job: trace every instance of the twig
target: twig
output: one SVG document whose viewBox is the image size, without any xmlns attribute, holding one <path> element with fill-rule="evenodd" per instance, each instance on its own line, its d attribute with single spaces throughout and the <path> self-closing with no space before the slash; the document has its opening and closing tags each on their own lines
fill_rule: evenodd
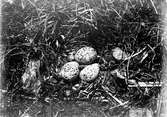
<svg viewBox="0 0 167 117">
<path fill-rule="evenodd" d="M 127 60 L 128 60 L 138 55 L 143 52 L 146 47 L 144 48 L 138 52 L 124 59 Z"/>
<path fill-rule="evenodd" d="M 26 110 L 22 113 L 20 117 L 24 117 L 31 108 L 38 100 L 36 99 Z"/>
<path fill-rule="evenodd" d="M 115 10 L 112 6 L 111 8 L 122 20 L 122 16 L 116 11 L 116 8 Z"/>
<path fill-rule="evenodd" d="M 132 84 L 129 84 L 128 87 L 161 87 L 162 85 L 162 83 L 160 82 L 138 82 L 136 85 L 136 83 Z"/>
<path fill-rule="evenodd" d="M 150 0 L 151 3 L 156 13 L 157 15 L 158 13 L 158 12 L 152 0 Z"/>
<path fill-rule="evenodd" d="M 120 106 L 127 105 L 129 101 L 127 101 L 123 103 L 123 105 L 118 105 L 108 108 L 112 110 L 113 109 L 117 107 L 122 107 Z"/>
<path fill-rule="evenodd" d="M 113 99 L 121 105 L 123 105 L 125 104 L 116 97 L 112 95 L 107 87 L 102 86 L 102 87 L 106 93 L 110 95 Z"/>
<path fill-rule="evenodd" d="M 143 8 L 143 4 L 142 0 L 140 0 L 140 3 Z"/>
<path fill-rule="evenodd" d="M 58 117 L 59 111 L 57 111 L 55 116 L 53 117 Z"/>
<path fill-rule="evenodd" d="M 7 93 L 7 90 L 1 89 L 0 88 L 0 93 Z"/>
</svg>

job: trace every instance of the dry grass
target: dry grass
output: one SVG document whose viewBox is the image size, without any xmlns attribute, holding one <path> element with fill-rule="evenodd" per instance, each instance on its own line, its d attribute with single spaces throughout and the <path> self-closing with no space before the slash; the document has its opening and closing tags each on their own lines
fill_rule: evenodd
<svg viewBox="0 0 167 117">
<path fill-rule="evenodd" d="M 160 87 L 154 86 L 154 82 L 156 83 L 160 81 L 161 67 L 161 41 L 160 6 L 159 1 L 145 0 L 95 0 L 44 0 L 16 0 L 11 4 L 4 1 L 2 7 L 3 16 L 2 27 L 2 39 L 6 48 L 4 56 L 4 60 L 6 72 L 6 85 L 3 86 L 8 90 L 8 94 L 12 97 L 13 101 L 34 98 L 34 95 L 23 90 L 20 78 L 25 71 L 28 61 L 36 59 L 41 61 L 40 75 L 42 79 L 49 77 L 49 79 L 44 81 L 41 86 L 41 90 L 35 100 L 44 100 L 49 97 L 52 100 L 58 100 L 89 101 L 95 104 L 108 105 L 110 106 L 101 109 L 108 110 L 118 107 L 139 106 L 146 106 L 150 107 L 154 104 L 150 101 L 156 99 Z M 80 81 L 70 83 L 57 79 L 57 71 L 67 60 L 68 53 L 74 49 L 84 46 L 85 45 L 90 45 L 96 49 L 100 58 L 98 61 L 101 65 L 101 71 L 98 79 L 91 83 L 83 83 Z M 126 60 L 119 62 L 112 59 L 111 50 L 115 47 L 119 47 L 126 52 L 129 56 Z M 124 80 L 118 78 L 112 75 L 110 72 L 116 68 L 121 69 L 125 69 L 127 76 Z M 152 82 L 152 86 L 140 87 L 139 82 Z M 82 84 L 78 90 L 75 91 L 71 88 L 76 84 Z M 65 95 L 65 90 L 70 90 L 70 96 Z M 129 82 L 136 86 L 134 87 L 129 87 Z"/>
</svg>

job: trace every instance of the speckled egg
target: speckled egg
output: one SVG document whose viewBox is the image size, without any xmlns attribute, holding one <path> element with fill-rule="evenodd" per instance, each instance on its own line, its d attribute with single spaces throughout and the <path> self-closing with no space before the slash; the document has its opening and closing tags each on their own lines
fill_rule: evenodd
<svg viewBox="0 0 167 117">
<path fill-rule="evenodd" d="M 79 63 L 86 64 L 90 63 L 96 59 L 97 55 L 97 53 L 95 49 L 91 47 L 84 47 L 80 49 L 76 52 L 75 56 L 75 60 L 79 62 Z"/>
<path fill-rule="evenodd" d="M 127 58 L 127 54 L 118 47 L 117 47 L 112 50 L 113 54 L 113 57 L 117 60 L 125 60 Z"/>
<path fill-rule="evenodd" d="M 73 61 L 71 62 L 69 62 L 63 65 L 60 71 L 59 75 L 63 78 L 67 80 L 71 80 L 75 78 L 79 75 L 79 64 L 77 62 Z"/>
<path fill-rule="evenodd" d="M 80 75 L 79 75 L 82 80 L 87 81 L 91 81 L 95 79 L 95 77 L 96 79 L 98 75 L 100 70 L 100 65 L 97 63 L 96 63 L 86 66 L 82 71 L 81 69 Z"/>
</svg>

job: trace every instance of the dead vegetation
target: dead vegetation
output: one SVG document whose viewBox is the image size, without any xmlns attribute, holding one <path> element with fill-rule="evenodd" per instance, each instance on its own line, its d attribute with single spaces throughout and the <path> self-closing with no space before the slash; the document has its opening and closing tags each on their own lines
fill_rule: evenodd
<svg viewBox="0 0 167 117">
<path fill-rule="evenodd" d="M 100 104 L 104 110 L 112 110 L 118 107 L 123 107 L 136 106 L 140 107 L 147 106 L 151 109 L 154 104 L 152 100 L 156 100 L 158 94 L 161 86 L 160 80 L 161 70 L 161 59 L 162 55 L 161 46 L 161 36 L 160 1 L 144 0 L 93 0 L 16 0 L 11 4 L 4 1 L 2 7 L 3 18 L 2 25 L 2 39 L 6 48 L 5 49 L 4 59 L 6 76 L 5 79 L 4 89 L 6 89 L 13 102 L 24 99 L 41 100 L 47 102 L 46 99 L 52 100 L 79 101 L 88 101 L 96 104 Z M 68 54 L 73 51 L 86 45 L 87 46 L 92 46 L 97 52 L 99 57 L 96 61 L 100 64 L 100 70 L 99 77 L 91 83 L 81 82 L 81 80 L 77 80 L 73 82 L 69 82 L 58 78 L 57 73 L 62 65 L 68 61 Z M 27 69 L 29 62 L 40 60 L 40 68 L 37 76 L 41 83 L 39 88 L 36 94 L 33 93 L 24 89 L 21 78 Z M 118 47 L 126 53 L 128 57 L 124 60 L 116 60 L 112 55 L 111 50 Z M 117 72 L 111 72 L 117 69 Z"/>
</svg>

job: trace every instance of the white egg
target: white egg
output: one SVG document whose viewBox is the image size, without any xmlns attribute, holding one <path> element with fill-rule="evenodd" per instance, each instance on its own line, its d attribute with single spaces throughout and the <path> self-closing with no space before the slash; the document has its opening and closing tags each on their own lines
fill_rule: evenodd
<svg viewBox="0 0 167 117">
<path fill-rule="evenodd" d="M 61 77 L 67 80 L 70 80 L 76 78 L 79 74 L 79 64 L 77 62 L 73 61 L 71 62 L 69 62 L 62 66 L 62 67 L 59 74 Z"/>
<path fill-rule="evenodd" d="M 113 54 L 113 57 L 118 60 L 125 60 L 127 58 L 127 54 L 124 52 L 118 47 L 117 47 L 112 50 Z"/>
<path fill-rule="evenodd" d="M 91 81 L 98 77 L 98 76 L 100 69 L 100 65 L 98 63 L 94 63 L 94 64 L 86 66 L 80 73 L 80 75 L 79 75 L 82 80 L 87 81 Z"/>
<path fill-rule="evenodd" d="M 94 48 L 90 47 L 84 47 L 80 49 L 76 52 L 75 56 L 75 60 L 79 62 L 79 63 L 86 64 L 90 63 L 96 59 L 97 55 L 97 53 Z"/>
</svg>

